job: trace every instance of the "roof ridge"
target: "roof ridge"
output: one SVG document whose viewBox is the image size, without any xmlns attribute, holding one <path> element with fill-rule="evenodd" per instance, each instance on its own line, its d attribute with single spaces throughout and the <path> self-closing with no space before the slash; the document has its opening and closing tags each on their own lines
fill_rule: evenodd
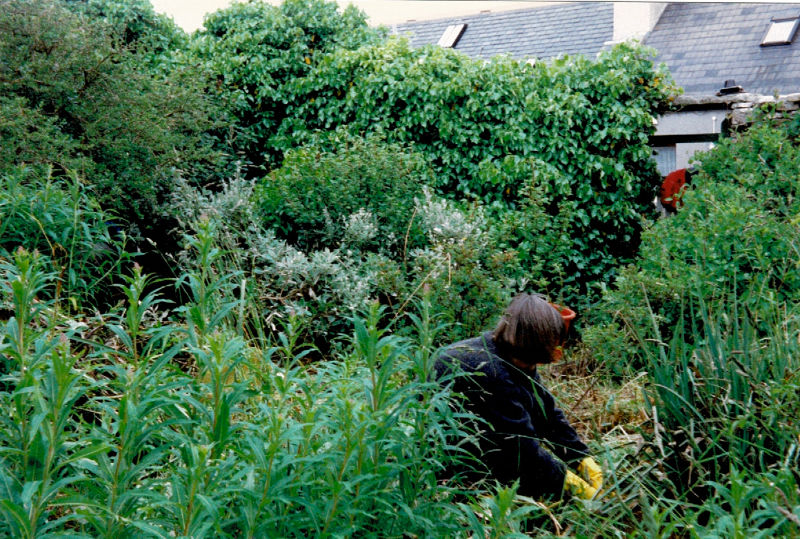
<svg viewBox="0 0 800 539">
<path fill-rule="evenodd" d="M 430 24 L 442 23 L 446 21 L 463 22 L 470 22 L 463 19 L 472 19 L 508 16 L 525 12 L 551 10 L 601 5 L 609 4 L 613 4 L 613 1 L 597 0 L 588 1 L 576 0 L 570 1 L 559 1 L 536 6 L 508 10 L 483 12 L 473 14 L 459 15 L 434 19 L 429 19 L 417 20 L 411 19 L 407 21 L 390 25 L 393 29 L 399 26 L 423 25 Z"/>
</svg>

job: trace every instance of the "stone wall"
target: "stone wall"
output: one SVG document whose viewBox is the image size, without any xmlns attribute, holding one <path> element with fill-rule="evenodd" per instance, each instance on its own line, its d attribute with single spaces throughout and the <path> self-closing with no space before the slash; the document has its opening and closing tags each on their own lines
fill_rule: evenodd
<svg viewBox="0 0 800 539">
<path fill-rule="evenodd" d="M 777 111 L 777 117 L 787 117 L 792 115 L 800 109 L 800 93 L 796 93 L 779 96 L 765 96 L 757 94 L 743 93 L 737 93 L 728 95 L 714 96 L 678 96 L 673 103 L 680 108 L 689 107 L 699 110 L 705 106 L 711 107 L 723 105 L 727 108 L 727 117 L 730 123 L 730 128 L 735 129 L 746 127 L 749 122 L 750 115 L 755 108 L 767 104 L 778 104 Z"/>
</svg>

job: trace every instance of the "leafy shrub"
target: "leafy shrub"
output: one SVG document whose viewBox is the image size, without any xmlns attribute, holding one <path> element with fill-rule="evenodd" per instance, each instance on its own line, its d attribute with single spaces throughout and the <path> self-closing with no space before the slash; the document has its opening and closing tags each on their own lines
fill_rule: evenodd
<svg viewBox="0 0 800 539">
<path fill-rule="evenodd" d="M 623 331 L 633 349 L 640 340 L 655 339 L 671 342 L 674 327 L 692 312 L 699 312 L 701 301 L 712 311 L 724 307 L 732 294 L 748 309 L 758 315 L 783 302 L 796 302 L 800 297 L 800 282 L 797 271 L 797 254 L 800 249 L 800 238 L 794 219 L 798 212 L 795 193 L 797 182 L 794 165 L 799 151 L 790 125 L 779 126 L 767 122 L 744 133 L 723 141 L 712 151 L 699 158 L 699 172 L 684 199 L 686 204 L 674 217 L 658 221 L 644 233 L 638 262 L 624 270 L 595 312 L 598 320 L 609 325 L 609 331 Z M 658 325 L 651 324 L 650 309 Z M 602 354 L 602 345 L 596 350 Z"/>
<path fill-rule="evenodd" d="M 368 28 L 365 15 L 350 5 L 340 13 L 337 3 L 324 0 L 288 0 L 277 6 L 259 1 L 239 3 L 213 13 L 206 18 L 203 28 L 194 37 L 193 56 L 206 66 L 218 81 L 217 89 L 221 99 L 229 106 L 241 131 L 235 141 L 236 151 L 244 155 L 246 163 L 253 167 L 248 176 L 258 173 L 260 167 L 273 168 L 280 164 L 282 158 L 271 141 L 276 129 L 304 96 L 297 95 L 297 82 L 309 74 L 324 55 L 337 48 L 352 49 L 367 43 L 374 43 L 383 38 L 383 31 Z"/>
<path fill-rule="evenodd" d="M 133 48 L 143 48 L 155 55 L 170 54 L 173 50 L 186 45 L 187 35 L 166 15 L 157 13 L 149 0 L 66 0 L 65 7 L 94 21 L 102 21 L 108 26 L 108 30 L 126 45 Z"/>
<path fill-rule="evenodd" d="M 563 181 L 563 175 L 553 166 L 535 158 L 523 159 L 508 157 L 501 162 L 484 162 L 479 174 L 487 182 L 498 182 L 510 193 L 512 184 L 516 192 L 513 205 L 507 209 L 494 204 L 488 207 L 488 212 L 496 216 L 490 230 L 495 242 L 503 248 L 516 254 L 517 264 L 507 264 L 507 274 L 525 282 L 533 283 L 538 291 L 547 293 L 576 308 L 587 301 L 580 291 L 585 276 L 575 272 L 568 272 L 568 268 L 584 267 L 592 255 L 575 250 L 572 234 L 576 215 L 580 213 L 575 201 L 556 192 L 554 186 Z"/>
<path fill-rule="evenodd" d="M 216 149 L 207 132 L 224 116 L 202 90 L 206 82 L 203 71 L 175 61 L 165 70 L 168 55 L 162 45 L 157 55 L 152 51 L 160 31 L 166 32 L 169 43 L 178 31 L 157 18 L 151 30 L 139 29 L 141 40 L 128 44 L 117 35 L 123 30 L 108 25 L 114 23 L 136 26 L 121 3 L 109 2 L 70 3 L 57 0 L 1 0 L 0 7 L 0 93 L 0 118 L 12 118 L 0 128 L 0 166 L 28 165 L 37 167 L 42 175 L 51 167 L 55 176 L 77 174 L 93 186 L 94 198 L 106 209 L 111 209 L 129 228 L 130 236 L 146 235 L 161 239 L 161 204 L 165 201 L 176 169 L 189 176 L 215 177 L 208 171 L 218 166 L 224 171 L 229 159 Z M 110 7 L 119 8 L 115 15 L 108 13 Z"/>
<path fill-rule="evenodd" d="M 791 535 L 796 524 L 797 495 L 798 369 L 798 307 L 797 254 L 800 244 L 796 223 L 796 123 L 777 124 L 763 119 L 750 130 L 720 142 L 715 149 L 699 158 L 699 172 L 684 198 L 686 205 L 672 218 L 661 220 L 644 232 L 639 261 L 623 270 L 594 312 L 595 325 L 583 333 L 596 358 L 625 375 L 632 368 L 647 372 L 652 382 L 646 389 L 651 418 L 642 433 L 646 442 L 639 458 L 651 467 L 640 475 L 641 488 L 657 493 L 647 505 L 654 526 L 669 533 L 688 528 L 701 535 L 722 536 L 733 534 Z"/>
<path fill-rule="evenodd" d="M 306 251 L 345 244 L 356 245 L 363 249 L 401 257 L 403 252 L 420 244 L 420 225 L 414 218 L 414 203 L 429 175 L 424 161 L 417 155 L 396 144 L 387 144 L 374 137 L 365 139 L 346 136 L 333 142 L 333 148 L 325 149 L 329 145 L 310 145 L 290 152 L 281 166 L 260 183 L 257 202 L 263 222 L 292 244 Z"/>
<path fill-rule="evenodd" d="M 276 237 L 274 232 L 261 223 L 255 203 L 255 182 L 234 177 L 217 192 L 196 189 L 185 182 L 179 182 L 179 188 L 174 193 L 173 211 L 183 233 L 201 237 L 222 252 L 213 261 L 212 268 L 216 274 L 238 274 L 242 288 L 241 293 L 249 299 L 244 315 L 249 320 L 244 324 L 252 334 L 271 334 L 290 319 L 302 320 L 301 341 L 316 344 L 320 352 L 327 353 L 332 345 L 331 336 L 348 326 L 347 319 L 357 311 L 364 308 L 374 296 L 377 277 L 370 264 L 365 264 L 360 253 L 341 249 L 325 249 L 305 252 Z M 197 260 L 186 246 L 176 257 L 176 265 L 188 272 L 198 271 Z M 366 260 L 384 260 L 378 254 Z"/>
<path fill-rule="evenodd" d="M 467 214 L 450 201 L 436 197 L 426 189 L 423 198 L 417 201 L 418 217 L 428 237 L 428 245 L 411 251 L 409 258 L 409 283 L 414 289 L 425 288 L 435 311 L 449 327 L 444 336 L 453 341 L 476 335 L 494 323 L 507 304 L 515 283 L 507 276 L 508 266 L 515 263 L 514 254 L 497 248 L 489 234 L 486 219 L 479 207 Z"/>
<path fill-rule="evenodd" d="M 354 133 L 381 131 L 392 141 L 407 143 L 427 158 L 436 175 L 435 187 L 443 194 L 499 204 L 498 208 L 522 206 L 520 181 L 532 177 L 531 164 L 547 163 L 540 188 L 552 201 L 542 208 L 554 219 L 560 209 L 569 209 L 567 235 L 571 257 L 563 262 L 563 274 L 576 283 L 571 302 L 601 282 L 610 282 L 617 264 L 631 260 L 638 245 L 641 215 L 649 213 L 657 176 L 647 143 L 656 110 L 673 89 L 662 74 L 654 69 L 648 51 L 623 44 L 591 61 L 578 57 L 530 66 L 501 56 L 486 63 L 440 47 L 411 48 L 404 40 L 391 40 L 387 43 L 350 50 L 338 49 L 320 59 L 319 66 L 297 82 L 298 102 L 279 127 L 272 144 L 283 151 L 322 132 L 342 125 Z"/>
<path fill-rule="evenodd" d="M 446 340 L 481 331 L 503 308 L 513 283 L 505 276 L 505 262 L 513 263 L 513 255 L 496 253 L 481 215 L 465 213 L 454 204 L 426 192 L 414 201 L 410 212 L 419 231 L 421 246 L 394 253 L 371 252 L 352 237 L 353 222 L 365 214 L 358 212 L 346 219 L 337 232 L 343 243 L 332 249 L 302 250 L 280 239 L 259 218 L 256 202 L 261 196 L 254 182 L 238 178 L 225 183 L 219 192 L 198 191 L 183 181 L 174 196 L 173 214 L 184 230 L 193 235 L 208 235 L 224 254 L 215 261 L 215 271 L 221 274 L 239 271 L 250 301 L 246 309 L 253 330 L 273 331 L 289 319 L 302 321 L 302 340 L 314 344 L 320 353 L 327 354 L 333 343 L 330 335 L 348 331 L 348 318 L 377 299 L 392 310 L 392 317 L 397 318 L 425 288 L 434 289 L 431 298 L 435 310 L 452 324 L 439 338 Z M 194 271 L 193 260 L 185 250 L 176 261 L 179 266 Z"/>
<path fill-rule="evenodd" d="M 773 106 L 757 110 L 753 119 L 754 124 L 747 131 L 734 134 L 731 138 L 722 140 L 713 150 L 697 156 L 701 170 L 701 176 L 696 183 L 701 184 L 709 180 L 724 182 L 742 187 L 763 206 L 765 210 L 782 218 L 796 216 L 800 210 L 798 196 L 799 185 L 796 179 L 796 171 L 800 165 L 800 116 L 796 116 L 790 121 L 775 119 Z"/>
<path fill-rule="evenodd" d="M 59 283 L 56 292 L 58 300 L 65 299 L 72 308 L 96 306 L 110 299 L 114 280 L 122 264 L 129 256 L 125 249 L 125 237 L 108 213 L 102 211 L 85 186 L 75 177 L 70 180 L 39 176 L 37 170 L 17 169 L 0 174 L 0 257 L 9 258 L 19 248 L 43 253 Z"/>
<path fill-rule="evenodd" d="M 647 137 L 653 129 L 653 114 L 672 89 L 660 72 L 654 70 L 649 51 L 623 44 L 601 55 L 596 62 L 578 56 L 532 66 L 499 56 L 488 62 L 475 60 L 450 49 L 427 47 L 412 50 L 405 40 L 391 40 L 386 43 L 354 50 L 337 49 L 321 59 L 321 64 L 298 82 L 298 90 L 306 97 L 280 127 L 278 148 L 288 149 L 298 137 L 344 125 L 357 132 L 382 131 L 397 141 L 413 143 L 417 150 L 426 155 L 437 173 L 437 187 L 475 196 L 486 202 L 503 199 L 507 185 L 486 184 L 475 174 L 484 160 L 501 160 L 509 156 L 541 158 L 581 185 L 567 189 L 582 200 L 590 198 L 611 212 L 621 190 L 634 200 L 652 176 Z M 560 189 L 571 187 L 566 179 Z"/>
<path fill-rule="evenodd" d="M 0 139 L 3 143 L 0 153 L 0 170 L 6 171 L 21 163 L 36 169 L 38 173 L 43 174 L 56 162 L 61 167 L 69 169 L 82 169 L 82 161 L 78 154 L 79 143 L 61 130 L 59 120 L 50 116 L 39 107 L 31 107 L 24 97 L 0 95 Z M 65 156 L 74 155 L 71 159 Z M 56 160 L 52 156 L 59 156 Z"/>
</svg>

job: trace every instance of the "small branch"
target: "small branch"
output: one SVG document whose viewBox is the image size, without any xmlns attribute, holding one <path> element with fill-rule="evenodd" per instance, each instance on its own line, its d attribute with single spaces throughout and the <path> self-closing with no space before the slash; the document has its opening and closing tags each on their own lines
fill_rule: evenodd
<svg viewBox="0 0 800 539">
<path fill-rule="evenodd" d="M 403 258 L 403 265 L 405 268 L 407 257 L 407 249 L 408 239 L 410 234 L 410 230 L 413 223 L 414 218 L 418 210 L 419 209 L 415 206 L 414 210 L 408 224 L 406 232 L 404 237 Z"/>
</svg>

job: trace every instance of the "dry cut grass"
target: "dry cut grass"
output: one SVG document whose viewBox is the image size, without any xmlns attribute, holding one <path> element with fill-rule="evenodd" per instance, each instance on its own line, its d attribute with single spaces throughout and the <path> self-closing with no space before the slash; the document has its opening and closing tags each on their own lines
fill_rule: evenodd
<svg viewBox="0 0 800 539">
<path fill-rule="evenodd" d="M 641 436 L 638 432 L 649 427 L 649 417 L 643 392 L 647 377 L 643 372 L 629 379 L 618 380 L 610 376 L 587 354 L 586 350 L 579 347 L 566 351 L 565 360 L 557 364 L 540 367 L 540 373 L 545 384 L 554 395 L 570 422 L 585 440 L 598 442 L 607 447 L 641 443 Z"/>
</svg>

